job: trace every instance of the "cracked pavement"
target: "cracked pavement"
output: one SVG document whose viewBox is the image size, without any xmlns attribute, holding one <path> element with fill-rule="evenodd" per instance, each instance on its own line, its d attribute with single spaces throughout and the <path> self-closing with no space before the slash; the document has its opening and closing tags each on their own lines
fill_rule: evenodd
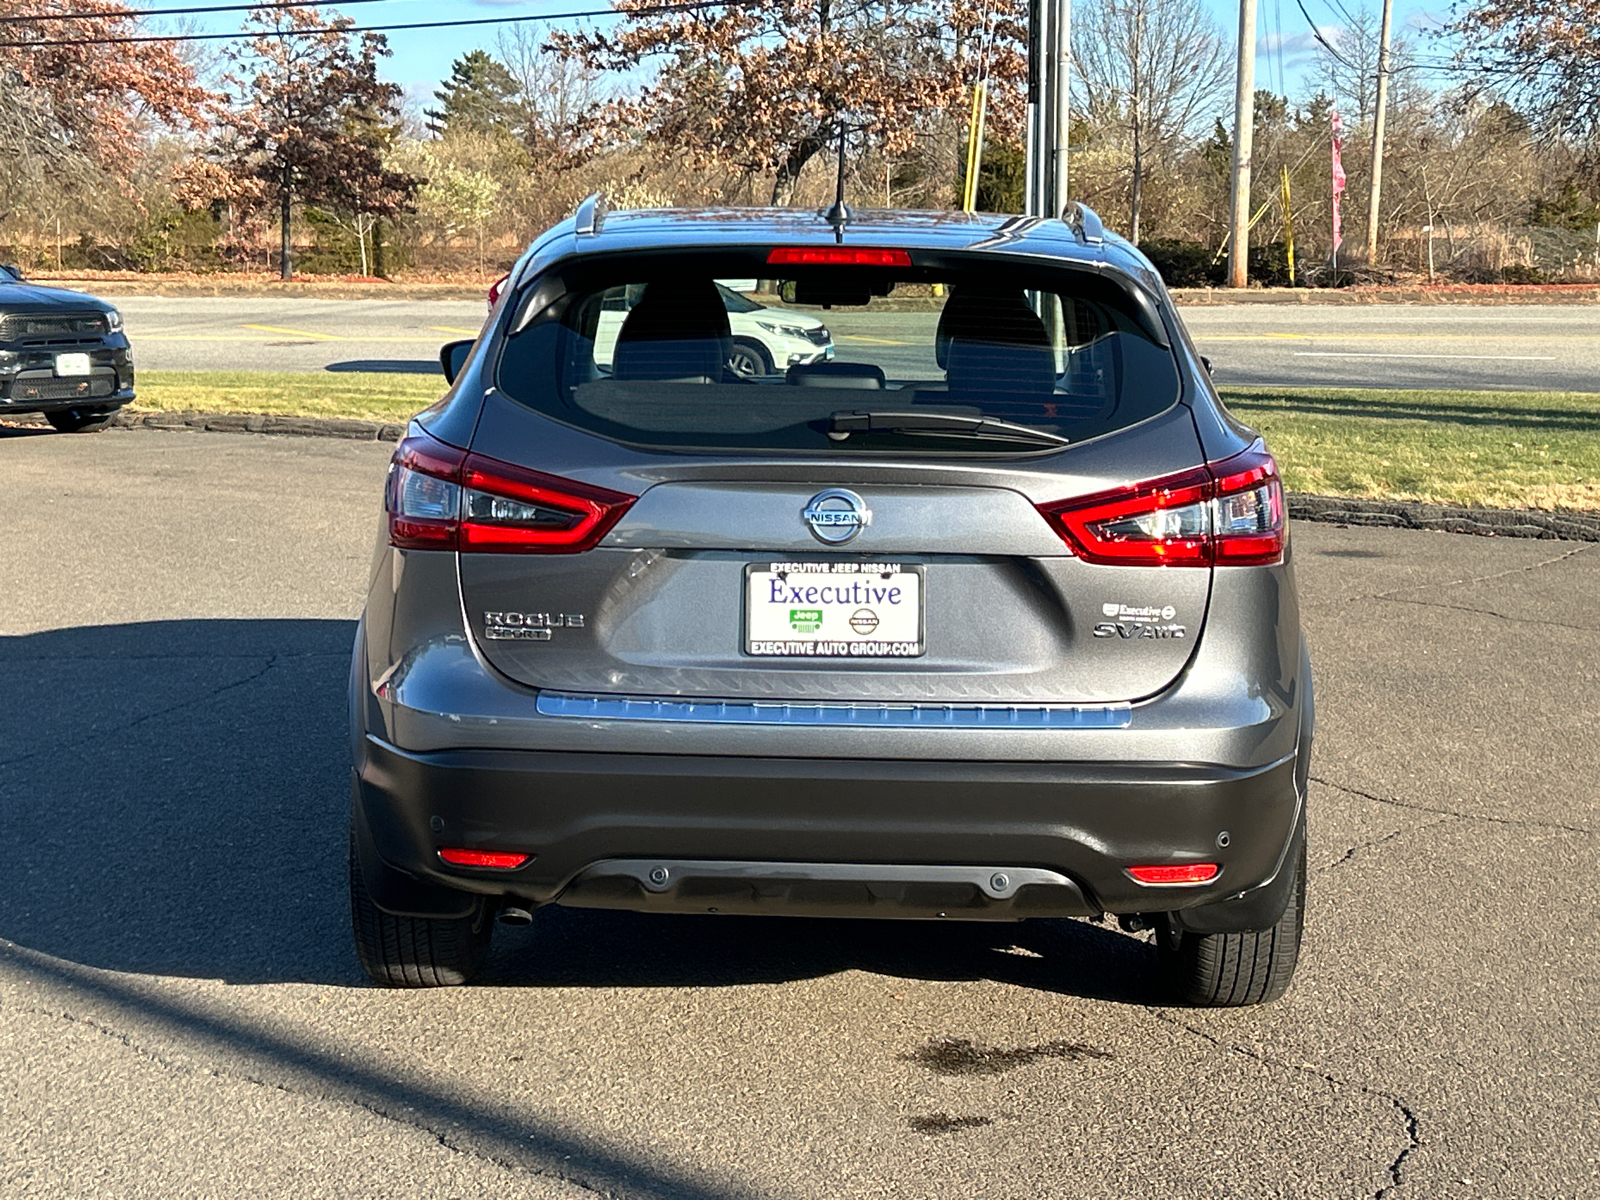
<svg viewBox="0 0 1600 1200">
<path fill-rule="evenodd" d="M 1596 723 L 1600 678 L 1600 546 L 1304 525 L 1293 532 L 1318 691 L 1307 948 L 1295 986 L 1278 1004 L 1239 1013 L 1183 1010 L 1156 992 L 1150 943 L 1092 922 L 936 926 L 546 912 L 528 929 L 500 929 L 483 985 L 418 995 L 365 987 L 350 950 L 344 891 L 345 675 L 388 446 L 321 440 L 139 431 L 88 437 L 0 434 L 0 701 L 0 1196 L 9 1197 L 810 1197 L 1586 1197 L 1600 1193 L 1600 1044 Z"/>
</svg>

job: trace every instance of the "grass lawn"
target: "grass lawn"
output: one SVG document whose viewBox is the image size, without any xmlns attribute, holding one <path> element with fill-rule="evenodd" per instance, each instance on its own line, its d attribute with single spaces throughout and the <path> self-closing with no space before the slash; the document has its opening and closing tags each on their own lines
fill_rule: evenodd
<svg viewBox="0 0 1600 1200">
<path fill-rule="evenodd" d="M 438 399 L 447 388 L 442 375 L 359 372 L 222 372 L 140 371 L 136 378 L 136 409 L 338 417 L 384 421 L 403 421 Z"/>
<path fill-rule="evenodd" d="M 1578 393 L 1226 388 L 1222 396 L 1232 412 L 1265 435 L 1291 491 L 1488 507 L 1600 510 L 1600 395 Z"/>
<path fill-rule="evenodd" d="M 1600 510 L 1600 394 L 1228 388 L 1222 392 L 1231 412 L 1266 435 L 1291 491 L 1477 506 Z M 442 376 L 394 373 L 232 373 L 155 371 L 140 374 L 138 408 L 331 416 L 400 421 L 436 400 L 445 388 Z"/>
</svg>

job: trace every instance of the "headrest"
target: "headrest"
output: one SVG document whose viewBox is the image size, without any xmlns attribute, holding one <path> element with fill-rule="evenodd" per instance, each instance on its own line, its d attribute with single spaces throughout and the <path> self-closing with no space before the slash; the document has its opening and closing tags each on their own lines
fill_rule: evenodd
<svg viewBox="0 0 1600 1200">
<path fill-rule="evenodd" d="M 612 374 L 615 379 L 655 380 L 702 379 L 712 382 L 720 381 L 731 349 L 731 330 L 722 297 L 711 280 L 660 280 L 649 283 L 639 303 L 630 311 L 619 332 L 613 356 Z"/>
<path fill-rule="evenodd" d="M 882 369 L 872 364 L 832 362 L 821 362 L 808 365 L 796 365 L 788 369 L 787 379 L 790 384 L 802 387 L 883 390 L 887 380 Z"/>
<path fill-rule="evenodd" d="M 945 362 L 951 397 L 959 394 L 1043 398 L 1054 393 L 1056 378 L 1054 350 L 1044 324 L 1019 291 L 976 295 L 965 293 L 960 308 L 941 322 L 949 338 Z"/>
</svg>

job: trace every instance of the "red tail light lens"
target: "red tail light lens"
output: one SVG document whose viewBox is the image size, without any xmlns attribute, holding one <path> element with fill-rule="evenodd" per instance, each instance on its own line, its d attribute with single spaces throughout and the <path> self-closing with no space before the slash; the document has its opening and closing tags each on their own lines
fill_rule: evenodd
<svg viewBox="0 0 1600 1200">
<path fill-rule="evenodd" d="M 1220 872 L 1220 865 L 1213 863 L 1178 864 L 1130 866 L 1126 868 L 1127 873 L 1137 882 L 1148 885 L 1188 885 L 1206 883 L 1216 878 Z"/>
<path fill-rule="evenodd" d="M 510 280 L 510 273 L 503 275 L 492 284 L 488 292 L 488 306 L 492 309 Z"/>
<path fill-rule="evenodd" d="M 890 249 L 835 246 L 783 247 L 771 249 L 767 261 L 772 265 L 814 266 L 819 265 L 844 265 L 886 267 L 909 267 L 913 265 L 909 253 L 901 249 Z"/>
<path fill-rule="evenodd" d="M 462 552 L 573 553 L 591 549 L 600 542 L 632 504 L 635 497 L 537 472 L 480 455 L 463 452 L 424 435 L 402 440 L 392 460 L 386 493 L 391 544 L 401 548 L 458 550 Z"/>
<path fill-rule="evenodd" d="M 608 533 L 634 501 L 635 497 L 583 484 L 471 454 L 466 457 L 462 478 L 464 489 L 460 547 L 462 551 L 578 552 L 592 548 Z"/>
<path fill-rule="evenodd" d="M 519 867 L 528 861 L 531 856 L 524 853 L 489 852 L 455 848 L 442 848 L 438 852 L 441 859 L 450 864 L 459 866 L 507 869 Z"/>
<path fill-rule="evenodd" d="M 401 441 L 392 458 L 385 492 L 391 544 L 400 548 L 454 550 L 459 543 L 460 477 L 465 452 L 428 437 L 410 437 Z"/>
<path fill-rule="evenodd" d="M 1262 565 L 1277 562 L 1282 556 L 1286 532 L 1285 500 L 1275 461 L 1259 441 L 1247 451 L 1210 466 L 1217 479 L 1214 505 L 1214 542 L 1216 565 Z"/>
<path fill-rule="evenodd" d="M 1154 566 L 1266 565 L 1282 557 L 1286 529 L 1284 499 L 1275 462 L 1259 440 L 1246 451 L 1208 466 L 1113 491 L 1040 506 L 1041 512 L 1078 556 L 1095 564 Z"/>
</svg>

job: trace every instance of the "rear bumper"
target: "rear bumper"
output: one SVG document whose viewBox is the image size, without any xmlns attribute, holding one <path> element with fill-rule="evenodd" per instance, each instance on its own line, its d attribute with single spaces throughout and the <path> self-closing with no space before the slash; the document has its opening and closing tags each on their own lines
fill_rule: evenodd
<svg viewBox="0 0 1600 1200">
<path fill-rule="evenodd" d="M 357 746 L 356 824 L 366 872 L 380 907 L 424 916 L 454 910 L 465 892 L 509 897 L 528 902 L 669 911 L 772 912 L 849 916 L 920 916 L 983 919 L 1194 910 L 1204 928 L 1263 928 L 1280 908 L 1271 888 L 1301 827 L 1295 756 L 1251 770 L 1181 764 L 1107 764 L 775 758 L 482 750 L 406 753 L 369 734 Z M 1202 886 L 1146 887 L 1126 875 L 1129 864 L 1218 862 L 1220 876 Z M 512 871 L 455 868 L 438 858 L 440 846 L 529 853 L 533 859 Z"/>
</svg>

